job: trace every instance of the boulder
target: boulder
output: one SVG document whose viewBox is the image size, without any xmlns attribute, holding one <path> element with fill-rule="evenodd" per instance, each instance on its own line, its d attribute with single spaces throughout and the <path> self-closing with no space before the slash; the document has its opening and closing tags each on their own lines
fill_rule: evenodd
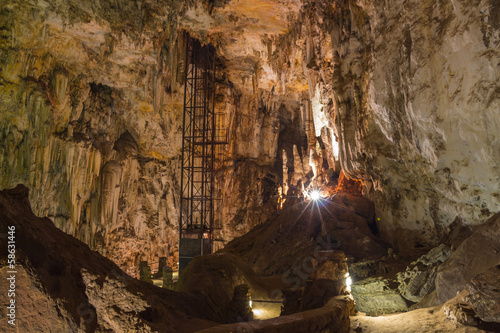
<svg viewBox="0 0 500 333">
<path fill-rule="evenodd" d="M 497 213 L 482 225 L 477 228 L 471 236 L 463 241 L 452 254 L 450 259 L 438 267 L 436 281 L 437 294 L 439 302 L 444 302 L 456 296 L 457 292 L 463 290 L 467 282 L 477 275 L 495 266 L 500 264 L 500 213 Z"/>
<path fill-rule="evenodd" d="M 346 278 L 349 277 L 345 254 L 341 251 L 319 251 L 320 260 L 316 268 L 311 274 L 309 278 L 306 282 L 303 299 L 302 300 L 302 311 L 323 307 L 332 297 L 347 294 Z"/>
<path fill-rule="evenodd" d="M 399 285 L 398 289 L 403 297 L 408 300 L 414 302 L 418 302 L 425 296 L 434 290 L 436 273 L 439 265 L 447 260 L 451 255 L 451 250 L 446 244 L 442 244 L 434 248 L 407 267 L 406 271 L 397 274 Z"/>
<path fill-rule="evenodd" d="M 440 244 L 440 245 L 432 249 L 427 253 L 419 258 L 418 261 L 427 266 L 429 266 L 435 264 L 439 264 L 444 262 L 448 260 L 451 256 L 452 251 L 451 250 L 446 244 Z"/>
<path fill-rule="evenodd" d="M 399 285 L 398 289 L 402 296 L 406 299 L 413 302 L 418 302 L 434 288 L 434 282 L 436 274 L 437 267 L 433 267 L 426 269 L 421 270 L 418 266 L 414 266 L 413 269 L 408 268 L 405 272 L 398 273 L 398 279 Z"/>
<path fill-rule="evenodd" d="M 500 323 L 500 266 L 495 266 L 480 274 L 475 277 L 469 282 L 466 285 L 466 291 L 467 293 L 466 300 L 470 303 L 476 314 L 481 320 L 488 322 L 495 322 Z"/>
<path fill-rule="evenodd" d="M 370 278 L 354 283 L 351 287 L 351 292 L 356 304 L 356 309 L 369 315 L 376 316 L 390 313 L 406 311 L 408 308 L 406 301 L 400 294 L 397 289 L 397 284 L 393 281 L 381 278 Z"/>
</svg>

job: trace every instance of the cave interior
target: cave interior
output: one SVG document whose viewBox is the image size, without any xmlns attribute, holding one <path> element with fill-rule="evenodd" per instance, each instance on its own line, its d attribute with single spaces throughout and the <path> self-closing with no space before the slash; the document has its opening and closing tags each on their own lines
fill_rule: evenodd
<svg viewBox="0 0 500 333">
<path fill-rule="evenodd" d="M 421 1 L 417 0 L 79 0 L 3 0 L 0 6 L 0 290 L 2 309 L 1 332 L 389 332 L 500 332 L 500 3 L 496 0 Z"/>
</svg>

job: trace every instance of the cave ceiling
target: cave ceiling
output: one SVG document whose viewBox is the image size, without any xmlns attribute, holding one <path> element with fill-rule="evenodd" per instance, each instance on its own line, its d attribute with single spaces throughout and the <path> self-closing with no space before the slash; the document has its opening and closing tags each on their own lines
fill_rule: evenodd
<svg viewBox="0 0 500 333">
<path fill-rule="evenodd" d="M 268 90 L 277 89 L 280 79 L 279 74 L 273 67 L 272 61 L 273 55 L 285 51 L 278 49 L 274 41 L 288 33 L 297 19 L 302 3 L 298 0 L 290 0 L 286 1 L 274 0 L 260 1 L 241 0 L 232 1 L 213 7 L 210 14 L 204 6 L 196 6 L 188 8 L 179 21 L 179 28 L 184 29 L 204 42 L 210 42 L 216 45 L 218 54 L 223 63 L 230 82 L 242 90 L 254 90 L 258 88 Z M 291 89 L 292 93 L 301 93 L 308 85 L 299 85 L 299 89 Z M 283 92 L 287 90 L 282 88 Z"/>
</svg>

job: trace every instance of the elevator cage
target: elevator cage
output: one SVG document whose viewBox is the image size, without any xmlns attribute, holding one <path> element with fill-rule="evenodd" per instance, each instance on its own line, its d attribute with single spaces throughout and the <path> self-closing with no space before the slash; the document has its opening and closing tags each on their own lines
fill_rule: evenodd
<svg viewBox="0 0 500 333">
<path fill-rule="evenodd" d="M 216 83 L 216 65 L 215 50 L 212 45 L 203 45 L 197 40 L 188 36 L 186 48 L 185 83 L 184 100 L 182 153 L 181 160 L 181 184 L 179 233 L 180 237 L 179 246 L 179 270 L 183 270 L 194 256 L 213 253 L 214 231 L 217 227 L 214 220 L 215 202 L 216 198 L 214 185 L 215 181 L 215 175 L 214 171 L 220 151 L 220 146 L 227 143 L 227 132 L 222 128 L 219 121 L 220 117 L 215 111 Z"/>
</svg>

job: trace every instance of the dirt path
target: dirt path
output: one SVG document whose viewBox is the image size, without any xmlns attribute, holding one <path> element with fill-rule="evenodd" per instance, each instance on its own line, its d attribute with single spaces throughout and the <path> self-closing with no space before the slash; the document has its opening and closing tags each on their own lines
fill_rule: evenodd
<svg viewBox="0 0 500 333">
<path fill-rule="evenodd" d="M 452 332 L 457 333 L 490 332 L 500 332 L 498 328 L 494 329 L 487 328 L 485 329 L 457 324 L 446 318 L 442 310 L 442 306 L 436 306 L 436 307 L 420 309 L 404 313 L 373 317 L 362 315 L 351 316 L 351 332 L 360 333 L 436 333 Z"/>
</svg>

